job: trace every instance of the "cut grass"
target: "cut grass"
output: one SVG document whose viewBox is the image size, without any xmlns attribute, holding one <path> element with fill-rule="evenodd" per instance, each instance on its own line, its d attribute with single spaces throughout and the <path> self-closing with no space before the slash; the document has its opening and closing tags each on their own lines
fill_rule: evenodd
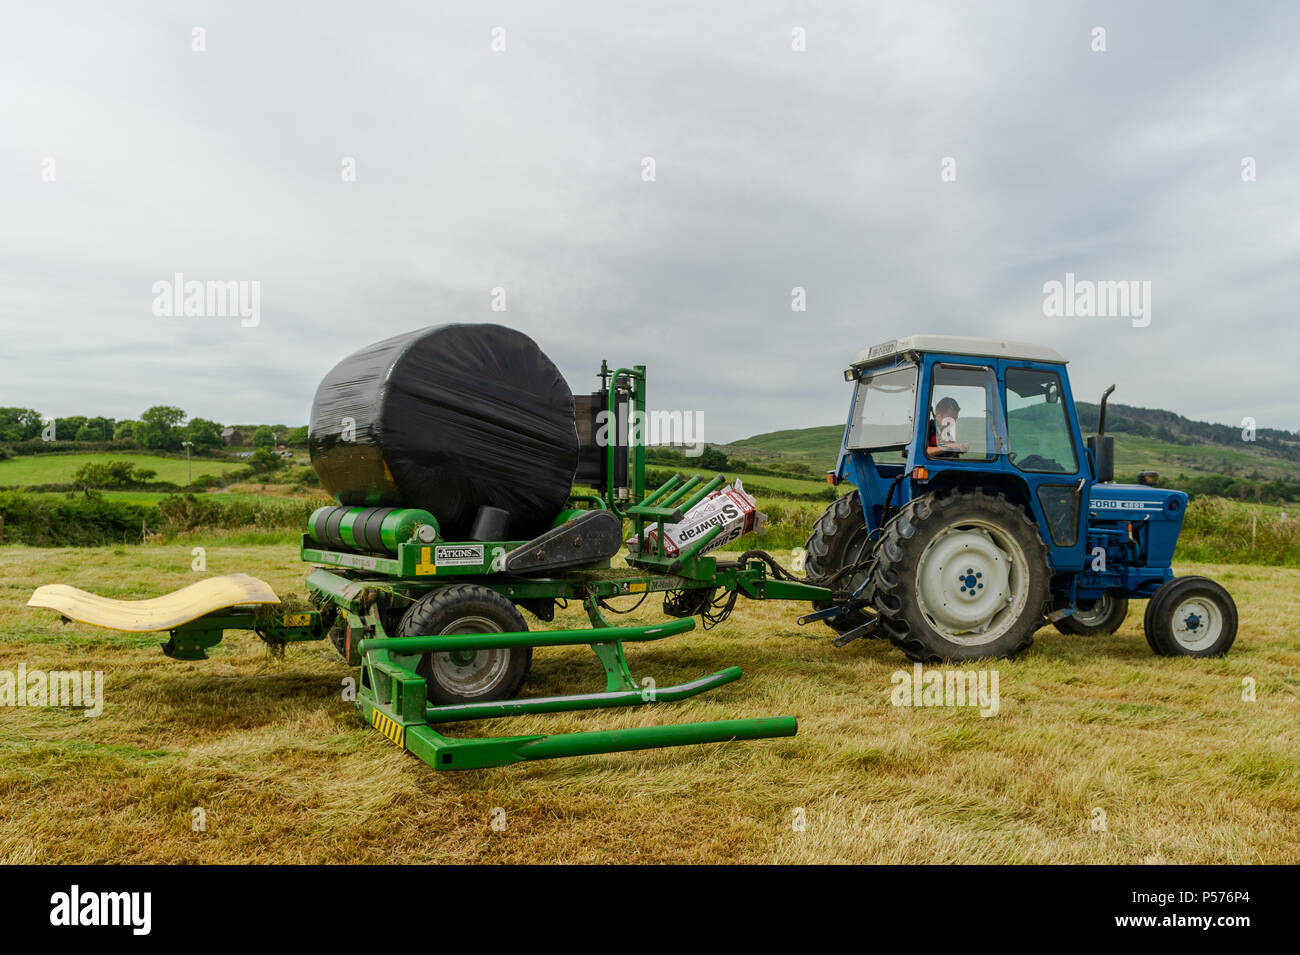
<svg viewBox="0 0 1300 955">
<path fill-rule="evenodd" d="M 538 762 L 464 773 L 436 773 L 363 724 L 339 691 L 354 673 L 323 643 L 290 647 L 284 659 L 272 658 L 253 634 L 231 633 L 206 662 L 172 662 L 158 653 L 156 635 L 123 635 L 60 622 L 23 604 L 39 583 L 64 582 L 118 597 L 154 596 L 195 581 L 189 543 L 93 549 L 0 548 L 0 668 L 103 669 L 107 700 L 101 718 L 55 709 L 0 709 L 0 862 L 818 862 L 1293 863 L 1300 860 L 1300 728 L 1300 638 L 1292 624 L 1300 610 L 1300 570 L 1180 564 L 1178 572 L 1213 575 L 1235 594 L 1242 623 L 1237 645 L 1223 660 L 1163 659 L 1151 655 L 1140 633 L 1140 601 L 1118 635 L 1088 639 L 1042 631 L 1034 647 L 1015 662 L 990 663 L 1000 674 L 1001 712 L 986 720 L 968 708 L 893 708 L 891 675 L 910 666 L 889 644 L 866 640 L 835 650 L 826 627 L 794 625 L 800 604 L 743 601 L 722 627 L 627 648 L 633 671 L 667 685 L 738 663 L 746 679 L 689 702 L 617 711 L 525 717 L 449 727 L 450 736 L 615 728 L 731 717 L 794 714 L 801 720 L 798 737 Z M 304 569 L 290 546 L 255 546 L 208 534 L 207 574 L 249 572 L 265 579 L 281 594 L 300 594 Z M 538 650 L 526 692 L 535 695 L 599 689 L 602 672 L 588 649 Z M 649 599 L 628 622 L 663 619 Z M 548 626 L 581 625 L 581 616 L 569 610 Z M 1242 700 L 1244 678 L 1255 680 L 1257 701 Z M 190 826 L 196 807 L 206 814 L 206 832 Z M 1097 808 L 1106 812 L 1106 832 L 1091 829 Z M 497 808 L 506 812 L 503 832 L 491 826 Z M 796 809 L 807 819 L 806 831 L 795 831 Z"/>
</svg>

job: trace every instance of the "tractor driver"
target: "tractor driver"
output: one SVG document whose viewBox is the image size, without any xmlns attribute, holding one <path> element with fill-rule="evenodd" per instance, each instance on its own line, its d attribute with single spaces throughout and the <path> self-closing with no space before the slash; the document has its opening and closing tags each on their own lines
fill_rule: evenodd
<svg viewBox="0 0 1300 955">
<path fill-rule="evenodd" d="M 950 397 L 943 397 L 934 408 L 934 415 L 928 430 L 926 454 L 933 457 L 955 457 L 959 454 L 969 451 L 969 442 L 957 442 L 957 425 L 960 409 L 956 400 Z"/>
</svg>

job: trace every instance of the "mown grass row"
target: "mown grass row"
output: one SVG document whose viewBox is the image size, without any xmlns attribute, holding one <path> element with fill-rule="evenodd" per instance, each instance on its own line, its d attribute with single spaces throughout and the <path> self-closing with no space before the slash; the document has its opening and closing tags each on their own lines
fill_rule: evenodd
<svg viewBox="0 0 1300 955">
<path fill-rule="evenodd" d="M 887 640 L 860 640 L 836 649 L 829 628 L 793 624 L 807 604 L 742 599 L 729 621 L 668 639 L 626 645 L 632 673 L 663 687 L 736 665 L 746 677 L 682 703 L 515 716 L 448 727 L 451 736 L 547 735 L 761 716 L 795 716 L 798 736 L 549 760 L 461 773 L 435 772 L 373 730 L 342 691 L 357 677 L 326 640 L 295 644 L 280 658 L 252 633 L 229 631 L 204 662 L 167 661 L 159 655 L 157 635 L 103 631 L 25 604 L 35 586 L 58 582 L 121 599 L 140 599 L 179 589 L 199 578 L 186 543 L 93 550 L 0 547 L 0 671 L 104 671 L 105 707 L 97 719 L 58 706 L 8 708 L 0 719 L 0 864 L 354 863 L 711 864 L 721 863 L 1032 864 L 1295 864 L 1300 855 L 1300 733 L 1295 720 L 1300 638 L 1286 623 L 1300 611 L 1300 570 L 1180 562 L 1178 572 L 1206 574 L 1228 585 L 1240 609 L 1240 634 L 1230 654 L 1221 659 L 1157 658 L 1142 639 L 1140 603 L 1115 635 L 1077 638 L 1045 628 L 1017 660 L 973 663 L 956 672 L 991 669 L 999 674 L 1000 710 L 986 719 L 973 706 L 893 706 L 895 680 L 913 668 Z M 303 594 L 303 567 L 281 546 L 236 546 L 207 536 L 206 574 L 244 572 L 265 580 L 280 596 Z M 539 648 L 521 695 L 534 698 L 604 689 L 605 671 L 587 647 Z M 526 617 L 533 630 L 587 626 L 576 601 L 548 624 Z M 638 626 L 662 621 L 661 601 L 651 598 L 618 621 Z M 207 827 L 193 831 L 194 809 L 202 807 Z"/>
</svg>

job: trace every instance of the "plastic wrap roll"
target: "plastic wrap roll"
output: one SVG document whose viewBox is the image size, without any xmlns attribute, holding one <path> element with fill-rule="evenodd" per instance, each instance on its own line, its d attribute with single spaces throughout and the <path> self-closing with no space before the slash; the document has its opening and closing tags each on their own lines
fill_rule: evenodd
<svg viewBox="0 0 1300 955">
<path fill-rule="evenodd" d="M 421 526 L 430 526 L 436 535 L 438 528 L 436 519 L 426 511 L 417 509 L 385 507 L 366 508 L 337 505 L 318 508 L 311 515 L 308 522 L 309 536 L 319 545 L 329 548 L 373 552 L 396 553 L 399 544 L 410 540 Z"/>
<path fill-rule="evenodd" d="M 569 495 L 579 456 L 572 392 L 557 368 L 528 336 L 502 325 L 456 324 L 423 329 L 376 343 L 347 357 L 326 375 L 314 397 L 310 428 L 311 461 L 324 487 L 344 506 L 417 508 L 433 513 L 446 540 L 465 539 L 480 506 L 500 507 L 510 514 L 509 535 L 525 540 L 548 528 Z"/>
</svg>

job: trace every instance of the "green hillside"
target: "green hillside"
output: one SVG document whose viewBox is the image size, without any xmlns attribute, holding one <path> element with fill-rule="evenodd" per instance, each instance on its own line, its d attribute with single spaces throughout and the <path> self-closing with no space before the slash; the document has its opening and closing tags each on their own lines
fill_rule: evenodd
<svg viewBox="0 0 1300 955">
<path fill-rule="evenodd" d="M 736 441 L 726 447 L 738 454 L 744 454 L 742 449 L 757 452 L 761 455 L 776 454 L 802 459 L 823 469 L 832 465 L 839 449 L 844 428 L 842 424 L 771 432 Z"/>
<path fill-rule="evenodd" d="M 85 464 L 113 461 L 130 461 L 138 467 L 156 471 L 155 480 L 183 484 L 188 482 L 191 471 L 196 478 L 204 474 L 220 475 L 228 471 L 247 467 L 247 461 L 223 460 L 195 456 L 188 467 L 184 456 L 169 457 L 141 452 L 58 453 L 19 456 L 0 461 L 0 487 L 19 487 L 70 482 L 74 473 Z"/>
</svg>

